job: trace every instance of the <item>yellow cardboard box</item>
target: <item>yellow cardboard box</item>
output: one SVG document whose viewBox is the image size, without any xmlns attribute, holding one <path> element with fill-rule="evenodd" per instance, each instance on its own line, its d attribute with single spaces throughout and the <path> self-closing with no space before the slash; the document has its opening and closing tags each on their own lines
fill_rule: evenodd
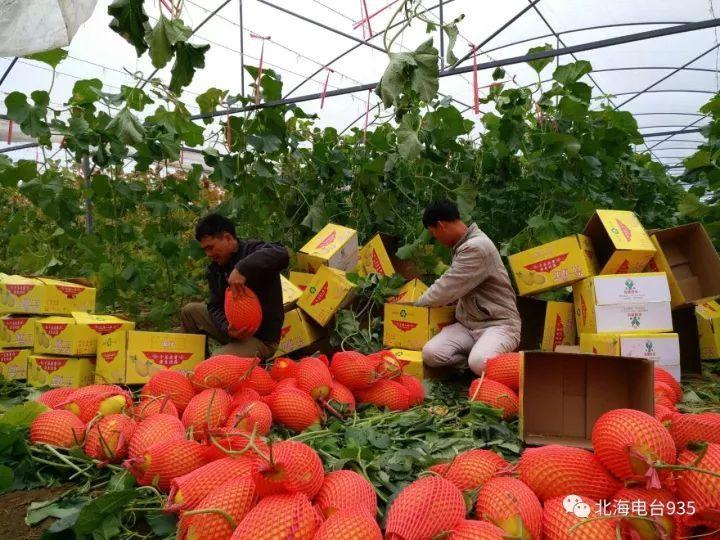
<svg viewBox="0 0 720 540">
<path fill-rule="evenodd" d="M 608 210 L 597 210 L 585 227 L 584 234 L 590 238 L 595 249 L 596 256 L 599 262 L 600 274 L 625 274 L 642 272 L 655 253 L 656 248 L 636 215 L 630 211 Z"/>
<path fill-rule="evenodd" d="M 347 279 L 344 272 L 322 265 L 315 275 L 312 281 L 297 303 L 300 308 L 321 326 L 327 325 L 337 311 L 345 306 L 351 300 L 354 284 Z"/>
<path fill-rule="evenodd" d="M 400 288 L 398 293 L 396 296 L 388 298 L 387 302 L 389 303 L 414 304 L 429 288 L 423 282 L 416 278 L 408 282 Z"/>
<path fill-rule="evenodd" d="M 322 337 L 323 333 L 322 329 L 316 326 L 310 318 L 303 313 L 298 307 L 285 313 L 279 345 L 274 357 L 279 357 L 300 349 L 310 345 Z"/>
<path fill-rule="evenodd" d="M 0 318 L 0 347 L 15 348 L 31 347 L 34 345 L 35 327 L 35 317 L 16 315 L 5 315 Z"/>
<path fill-rule="evenodd" d="M 707 300 L 696 305 L 695 310 L 698 328 L 698 334 L 700 345 L 700 355 L 703 360 L 707 360 L 720 358 L 720 302 L 716 300 Z"/>
<path fill-rule="evenodd" d="M 384 345 L 395 348 L 420 351 L 424 345 L 444 327 L 454 322 L 455 306 L 435 307 L 421 307 L 398 303 L 385 303 L 384 308 L 384 324 L 383 341 Z"/>
<path fill-rule="evenodd" d="M 283 304 L 285 311 L 292 309 L 302 294 L 301 289 L 282 275 L 280 277 L 281 281 Z"/>
<path fill-rule="evenodd" d="M 30 353 L 30 349 L 10 348 L 0 349 L 0 375 L 8 380 L 25 380 L 27 377 L 27 366 Z"/>
<path fill-rule="evenodd" d="M 381 236 L 377 234 L 369 241 L 363 247 L 360 251 L 360 259 L 365 273 L 370 274 L 375 273 L 384 276 L 391 276 L 395 274 L 395 270 L 382 240 Z"/>
<path fill-rule="evenodd" d="M 554 351 L 559 345 L 575 345 L 577 338 L 577 332 L 575 322 L 574 305 L 570 302 L 561 302 L 551 301 L 547 303 L 541 350 L 546 351 Z"/>
<path fill-rule="evenodd" d="M 297 268 L 302 271 L 315 272 L 323 265 L 345 271 L 350 271 L 354 269 L 359 259 L 359 250 L 357 232 L 349 228 L 334 224 L 328 224 L 309 241 L 297 254 Z"/>
<path fill-rule="evenodd" d="M 97 360 L 98 365 L 97 382 L 123 382 L 127 384 L 144 384 L 154 373 L 167 369 L 189 374 L 205 357 L 205 335 L 194 334 L 149 332 L 131 330 L 126 332 L 115 332 L 104 336 L 98 341 Z"/>
<path fill-rule="evenodd" d="M 304 292 L 311 282 L 314 276 L 314 273 L 305 272 L 291 271 L 289 274 L 289 280 L 292 284 L 296 285 L 301 292 Z"/>
<path fill-rule="evenodd" d="M 96 290 L 84 279 L 75 279 L 63 281 L 47 278 L 32 278 L 15 275 L 5 276 L 0 281 L 0 312 L 9 313 L 54 314 L 69 314 L 73 311 L 94 311 L 96 295 Z"/>
<path fill-rule="evenodd" d="M 535 294 L 563 287 L 583 279 L 597 274 L 597 264 L 593 248 L 589 238 L 583 235 L 572 235 L 516 254 L 510 255 L 508 259 L 518 292 L 522 296 Z"/>
<path fill-rule="evenodd" d="M 36 387 L 71 387 L 78 388 L 92 384 L 94 379 L 95 358 L 85 357 L 71 357 L 31 354 L 28 359 L 27 376 L 28 383 Z"/>
<path fill-rule="evenodd" d="M 670 304 L 670 292 L 666 275 L 661 273 L 604 275 L 589 278 L 573 285 L 573 293 L 577 328 L 579 333 L 618 333 L 639 332 L 644 333 L 671 332 L 673 328 Z"/>
<path fill-rule="evenodd" d="M 99 337 L 116 332 L 130 330 L 135 327 L 135 323 L 116 317 L 108 315 L 97 315 L 79 312 L 73 312 L 71 317 L 54 316 L 35 320 L 35 345 L 34 352 L 64 356 L 95 356 L 97 352 L 97 345 Z"/>
<path fill-rule="evenodd" d="M 414 377 L 421 381 L 424 379 L 424 366 L 421 351 L 409 350 L 405 349 L 394 348 L 389 350 L 400 360 L 406 362 L 405 366 L 403 368 L 403 372 L 406 374 Z"/>
</svg>

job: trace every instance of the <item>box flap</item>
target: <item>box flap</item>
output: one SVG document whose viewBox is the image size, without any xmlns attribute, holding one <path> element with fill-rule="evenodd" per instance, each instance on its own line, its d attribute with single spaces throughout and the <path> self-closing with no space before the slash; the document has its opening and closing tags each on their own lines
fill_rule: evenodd
<svg viewBox="0 0 720 540">
<path fill-rule="evenodd" d="M 355 230 L 335 224 L 329 223 L 322 229 L 308 242 L 302 247 L 300 251 L 309 255 L 327 258 L 339 250 L 352 237 L 357 234 Z"/>
<path fill-rule="evenodd" d="M 609 210 L 597 210 L 597 214 L 615 249 L 621 250 L 644 251 L 654 252 L 655 248 L 650 239 L 649 236 L 633 211 Z"/>
</svg>

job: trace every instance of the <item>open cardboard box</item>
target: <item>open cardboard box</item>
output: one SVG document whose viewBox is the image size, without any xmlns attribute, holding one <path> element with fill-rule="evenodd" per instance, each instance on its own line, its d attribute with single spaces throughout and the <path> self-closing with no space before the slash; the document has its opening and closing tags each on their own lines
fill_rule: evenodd
<svg viewBox="0 0 720 540">
<path fill-rule="evenodd" d="M 651 237 L 658 251 L 648 265 L 647 270 L 667 272 L 670 287 L 673 308 L 702 299 L 720 295 L 720 258 L 703 226 L 699 222 L 667 229 L 650 231 Z"/>
<path fill-rule="evenodd" d="M 518 297 L 517 302 L 518 310 L 522 320 L 520 350 L 533 350 L 538 349 L 546 351 L 556 350 L 560 346 L 571 346 L 576 344 L 577 338 L 575 323 L 574 307 L 572 302 L 546 301 L 529 297 Z"/>
<path fill-rule="evenodd" d="M 521 354 L 521 364 L 519 424 L 519 436 L 529 445 L 558 444 L 592 449 L 591 435 L 594 424 L 601 415 L 610 410 L 620 408 L 636 409 L 654 415 L 654 363 L 649 359 L 577 354 L 526 351 Z"/>
<path fill-rule="evenodd" d="M 599 266 L 601 275 L 634 273 L 642 272 L 657 250 L 647 233 L 635 214 L 631 211 L 611 210 L 596 210 L 595 214 L 589 220 L 583 233 L 591 239 Z"/>
</svg>

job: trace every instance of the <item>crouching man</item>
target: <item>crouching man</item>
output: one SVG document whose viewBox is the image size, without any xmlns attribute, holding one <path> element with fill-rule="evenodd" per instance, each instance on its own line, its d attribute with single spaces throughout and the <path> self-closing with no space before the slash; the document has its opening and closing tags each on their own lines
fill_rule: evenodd
<svg viewBox="0 0 720 540">
<path fill-rule="evenodd" d="M 272 357 L 278 346 L 284 315 L 280 274 L 289 264 L 289 254 L 286 248 L 279 244 L 253 240 L 241 240 L 237 237 L 234 224 L 228 219 L 218 214 L 209 214 L 196 224 L 195 236 L 211 262 L 207 268 L 207 277 L 211 296 L 207 303 L 195 302 L 187 304 L 182 308 L 181 317 L 183 331 L 189 333 L 204 334 L 223 345 L 217 353 L 265 359 Z M 229 326 L 224 309 L 225 292 L 228 287 L 239 292 L 243 286 L 248 286 L 257 296 L 262 308 L 262 322 L 255 334 L 246 338 L 242 331 Z"/>
<path fill-rule="evenodd" d="M 455 314 L 456 322 L 445 327 L 424 346 L 422 353 L 424 363 L 430 367 L 468 367 L 477 375 L 483 374 L 487 360 L 501 353 L 515 351 L 519 345 L 521 324 L 516 302 L 516 297 L 506 269 L 494 244 L 474 223 L 468 226 L 461 220 L 457 205 L 449 200 L 431 202 L 424 211 L 423 224 L 433 237 L 442 244 L 452 249 L 452 263 L 446 271 L 417 301 L 415 305 L 432 307 L 445 306 L 457 302 Z"/>
</svg>

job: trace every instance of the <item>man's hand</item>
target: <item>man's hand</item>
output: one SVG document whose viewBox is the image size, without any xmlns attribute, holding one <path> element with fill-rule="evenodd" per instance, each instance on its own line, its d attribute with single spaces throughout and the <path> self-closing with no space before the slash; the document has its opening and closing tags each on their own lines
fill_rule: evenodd
<svg viewBox="0 0 720 540">
<path fill-rule="evenodd" d="M 236 298 L 242 293 L 246 282 L 246 278 L 237 269 L 233 269 L 228 278 L 228 284 L 235 298 Z"/>
<path fill-rule="evenodd" d="M 239 329 L 229 326 L 227 330 L 228 336 L 234 340 L 240 340 L 248 338 L 247 331 L 244 327 Z"/>
</svg>

